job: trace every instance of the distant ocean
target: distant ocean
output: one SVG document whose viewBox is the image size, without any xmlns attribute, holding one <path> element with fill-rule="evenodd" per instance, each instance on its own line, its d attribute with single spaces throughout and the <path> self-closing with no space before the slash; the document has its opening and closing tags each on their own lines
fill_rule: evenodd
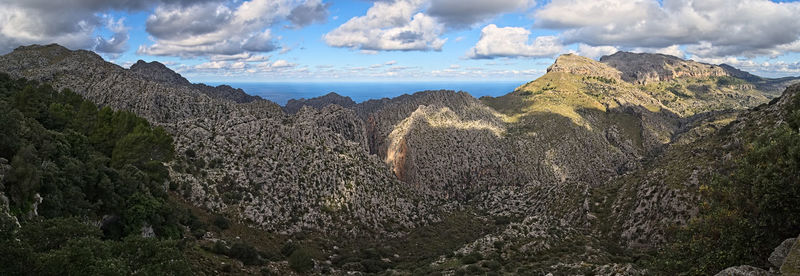
<svg viewBox="0 0 800 276">
<path fill-rule="evenodd" d="M 465 91 L 477 98 L 483 96 L 501 96 L 511 92 L 517 87 L 525 83 L 524 81 L 491 81 L 487 82 L 471 81 L 455 82 L 431 81 L 429 82 L 275 82 L 253 83 L 222 83 L 212 82 L 206 84 L 213 85 L 227 84 L 235 88 L 240 88 L 250 95 L 256 95 L 284 106 L 289 99 L 311 98 L 321 96 L 331 92 L 350 97 L 357 102 L 362 102 L 370 99 L 391 98 L 406 94 L 412 94 L 419 91 L 430 90 L 446 90 Z"/>
</svg>

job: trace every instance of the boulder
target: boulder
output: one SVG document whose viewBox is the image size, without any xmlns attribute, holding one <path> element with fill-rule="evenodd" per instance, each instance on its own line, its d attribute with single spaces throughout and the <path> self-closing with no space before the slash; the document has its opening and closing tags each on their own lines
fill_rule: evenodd
<svg viewBox="0 0 800 276">
<path fill-rule="evenodd" d="M 743 265 L 741 266 L 729 267 L 719 272 L 714 276 L 770 276 L 774 274 L 767 271 L 763 269 L 747 265 Z"/>
<path fill-rule="evenodd" d="M 797 239 L 791 238 L 784 241 L 777 247 L 774 250 L 769 257 L 768 262 L 775 268 L 780 268 L 791 249 L 794 244 L 795 244 Z"/>
<path fill-rule="evenodd" d="M 781 266 L 780 267 L 780 271 L 781 275 L 792 276 L 796 276 L 800 275 L 800 237 L 798 237 L 793 245 L 787 254 Z"/>
</svg>

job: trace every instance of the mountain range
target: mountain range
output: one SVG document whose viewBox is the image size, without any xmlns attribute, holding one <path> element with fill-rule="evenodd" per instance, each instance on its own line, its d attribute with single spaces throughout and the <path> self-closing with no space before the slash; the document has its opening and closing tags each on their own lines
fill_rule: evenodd
<svg viewBox="0 0 800 276">
<path fill-rule="evenodd" d="M 732 265 L 731 271 L 791 271 L 800 259 L 800 245 L 788 240 L 800 234 L 800 222 L 785 217 L 799 216 L 800 188 L 796 185 L 763 188 L 780 193 L 785 209 L 773 210 L 764 206 L 774 195 L 736 190 L 737 175 L 759 175 L 762 187 L 778 176 L 799 177 L 798 155 L 773 156 L 777 160 L 752 159 L 781 137 L 793 142 L 798 130 L 792 123 L 798 112 L 800 78 L 765 79 L 726 65 L 712 65 L 660 54 L 620 52 L 595 60 L 572 54 L 560 55 L 542 77 L 527 83 L 504 96 L 475 98 L 466 92 L 428 91 L 358 103 L 334 93 L 311 99 L 291 100 L 284 107 L 231 87 L 194 84 L 160 63 L 139 61 L 126 70 L 87 50 L 73 51 L 57 45 L 23 46 L 0 58 L 0 71 L 15 79 L 35 80 L 59 90 L 69 89 L 98 106 L 130 112 L 163 129 L 173 138 L 175 157 L 163 163 L 167 169 L 170 199 L 206 220 L 219 215 L 234 224 L 231 228 L 202 231 L 187 255 L 197 274 L 295 273 L 345 274 L 350 272 L 388 274 L 601 274 L 605 275 L 712 274 Z M 746 228 L 753 239 L 716 250 L 687 248 L 681 241 L 708 232 L 726 236 Z M 211 247 L 231 245 L 241 240 L 256 248 L 256 258 L 269 260 L 255 265 Z M 702 223 L 718 219 L 723 212 L 753 226 L 719 230 Z M 292 259 L 301 246 L 313 265 L 300 270 Z M 753 195 L 750 209 L 729 205 L 732 199 Z M 6 215 L 24 223 L 29 210 L 6 210 Z M 774 215 L 775 220 L 763 221 L 742 210 L 757 210 Z M 735 256 L 705 261 L 693 257 L 707 253 Z M 31 202 L 48 202 L 47 191 L 39 191 Z M 771 257 L 772 248 L 784 246 L 783 258 Z M 103 224 L 105 214 L 83 218 Z M 762 235 L 765 226 L 775 230 L 774 234 Z M 750 167 L 746 162 L 776 164 Z M 759 174 L 768 167 L 775 172 Z"/>
</svg>

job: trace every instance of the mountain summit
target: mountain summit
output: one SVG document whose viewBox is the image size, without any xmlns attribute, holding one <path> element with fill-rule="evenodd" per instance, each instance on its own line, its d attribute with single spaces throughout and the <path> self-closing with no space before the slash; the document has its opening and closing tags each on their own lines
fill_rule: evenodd
<svg viewBox="0 0 800 276">
<path fill-rule="evenodd" d="M 128 69 L 133 72 L 134 72 L 154 81 L 167 83 L 181 85 L 190 85 L 190 82 L 179 74 L 166 67 L 165 65 L 156 61 L 150 62 L 149 63 L 142 60 L 139 60 Z"/>
</svg>

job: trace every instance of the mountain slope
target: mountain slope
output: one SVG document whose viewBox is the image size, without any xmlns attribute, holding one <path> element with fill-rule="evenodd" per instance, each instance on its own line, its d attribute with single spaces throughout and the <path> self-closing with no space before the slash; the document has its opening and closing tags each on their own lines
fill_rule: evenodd
<svg viewBox="0 0 800 276">
<path fill-rule="evenodd" d="M 178 182 L 181 193 L 196 205 L 221 213 L 272 231 L 291 233 L 307 229 L 353 235 L 397 231 L 426 221 L 428 209 L 417 192 L 400 184 L 382 164 L 367 153 L 357 139 L 360 125 L 352 111 L 330 109 L 321 113 L 316 111 L 290 116 L 283 113 L 278 105 L 265 100 L 242 104 L 210 97 L 202 90 L 186 85 L 160 82 L 104 61 L 96 54 L 86 51 L 71 51 L 56 45 L 22 47 L 0 58 L 0 70 L 14 76 L 46 81 L 57 88 L 69 88 L 100 105 L 133 112 L 168 130 L 175 139 L 177 160 L 170 165 L 170 175 Z M 338 120 L 326 120 L 335 116 Z"/>
</svg>

